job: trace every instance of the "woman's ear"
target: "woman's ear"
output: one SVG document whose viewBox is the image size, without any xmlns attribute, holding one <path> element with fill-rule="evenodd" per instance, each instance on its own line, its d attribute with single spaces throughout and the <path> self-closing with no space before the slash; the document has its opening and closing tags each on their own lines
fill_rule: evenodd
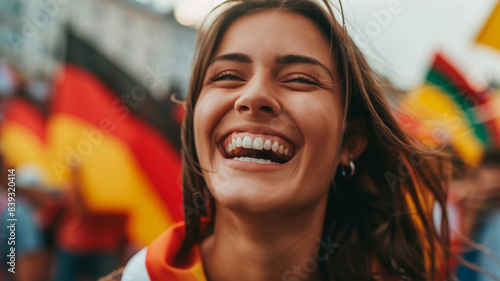
<svg viewBox="0 0 500 281">
<path fill-rule="evenodd" d="M 344 139 L 344 143 L 341 151 L 340 160 L 341 165 L 345 166 L 349 166 L 349 162 L 355 160 L 362 154 L 366 147 L 368 141 L 368 137 L 365 120 L 361 116 L 352 121 L 348 124 L 348 128 L 346 132 L 348 134 L 346 139 Z"/>
</svg>

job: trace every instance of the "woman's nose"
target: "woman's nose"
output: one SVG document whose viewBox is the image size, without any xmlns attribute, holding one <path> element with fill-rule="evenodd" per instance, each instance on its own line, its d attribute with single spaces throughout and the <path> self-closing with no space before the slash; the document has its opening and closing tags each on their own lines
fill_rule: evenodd
<svg viewBox="0 0 500 281">
<path fill-rule="evenodd" d="M 250 81 L 250 83 L 240 96 L 236 101 L 234 106 L 237 111 L 243 114 L 248 114 L 253 116 L 262 115 L 279 115 L 281 112 L 281 108 L 280 104 L 276 98 L 275 92 L 277 89 L 269 82 L 260 81 Z"/>
</svg>

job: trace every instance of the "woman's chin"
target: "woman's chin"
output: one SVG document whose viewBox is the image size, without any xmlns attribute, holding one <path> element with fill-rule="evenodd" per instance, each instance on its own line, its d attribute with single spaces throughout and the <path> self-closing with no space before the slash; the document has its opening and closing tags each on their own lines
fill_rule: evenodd
<svg viewBox="0 0 500 281">
<path fill-rule="evenodd" d="M 244 180 L 240 184 L 232 181 L 238 181 L 235 179 L 231 179 L 232 184 L 223 189 L 215 190 L 211 189 L 213 194 L 216 199 L 219 208 L 222 207 L 226 209 L 241 213 L 256 214 L 267 214 L 274 213 L 290 205 L 288 200 L 285 200 L 286 196 L 283 196 L 283 192 L 278 192 L 279 187 L 275 185 L 274 186 L 262 184 L 256 185 Z"/>
</svg>

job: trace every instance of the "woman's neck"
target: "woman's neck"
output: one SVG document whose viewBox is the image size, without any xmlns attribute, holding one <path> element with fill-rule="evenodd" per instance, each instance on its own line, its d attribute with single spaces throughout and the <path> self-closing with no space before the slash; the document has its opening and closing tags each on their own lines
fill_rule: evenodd
<svg viewBox="0 0 500 281">
<path fill-rule="evenodd" d="M 208 280 L 226 281 L 233 280 L 249 281 L 266 280 L 322 280 L 318 267 L 319 263 L 324 256 L 320 256 L 318 252 L 319 248 L 326 244 L 320 242 L 325 210 L 323 205 L 311 210 L 305 210 L 293 215 L 245 215 L 236 213 L 217 205 L 214 233 L 201 243 L 201 247 L 206 273 Z"/>
</svg>

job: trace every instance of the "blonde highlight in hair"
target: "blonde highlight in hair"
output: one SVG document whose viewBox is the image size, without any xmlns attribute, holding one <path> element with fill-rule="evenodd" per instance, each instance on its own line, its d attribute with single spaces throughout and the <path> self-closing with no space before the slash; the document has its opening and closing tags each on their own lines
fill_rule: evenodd
<svg viewBox="0 0 500 281">
<path fill-rule="evenodd" d="M 326 280 L 379 280 L 384 277 L 397 277 L 401 280 L 442 280 L 451 276 L 446 260 L 448 256 L 448 231 L 445 207 L 448 166 L 444 155 L 427 149 L 407 135 L 394 118 L 380 85 L 381 81 L 374 73 L 346 31 L 342 5 L 339 0 L 342 17 L 342 25 L 336 20 L 330 3 L 326 0 L 319 1 L 307 0 L 228 0 L 214 10 L 217 15 L 204 22 L 198 34 L 193 68 L 188 95 L 185 103 L 186 113 L 182 129 L 183 195 L 186 226 L 186 236 L 181 249 L 186 253 L 200 238 L 200 223 L 202 217 L 213 217 L 216 212 L 214 202 L 203 177 L 194 142 L 194 109 L 200 94 L 208 65 L 228 27 L 240 17 L 266 10 L 283 10 L 301 15 L 313 21 L 331 45 L 331 58 L 335 63 L 344 96 L 344 115 L 341 145 L 347 143 L 352 135 L 360 133 L 367 134 L 369 142 L 364 152 L 356 161 L 356 173 L 353 178 L 347 181 L 337 172 L 332 181 L 332 188 L 329 195 L 322 237 L 340 245 L 319 267 Z M 432 221 L 432 207 L 435 202 L 443 209 L 442 227 L 438 232 Z M 360 119 L 366 124 L 366 132 L 355 132 L 351 123 Z M 201 209 L 195 201 L 206 200 Z"/>
</svg>

